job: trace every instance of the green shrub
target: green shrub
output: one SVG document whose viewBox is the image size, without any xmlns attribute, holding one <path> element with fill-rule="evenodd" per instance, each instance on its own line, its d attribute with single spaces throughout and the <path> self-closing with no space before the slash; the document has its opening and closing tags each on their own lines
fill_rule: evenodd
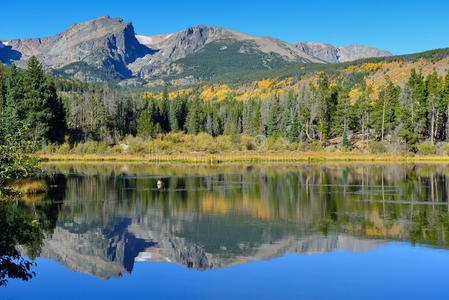
<svg viewBox="0 0 449 300">
<path fill-rule="evenodd" d="M 386 150 L 384 146 L 381 142 L 370 141 L 368 145 L 368 151 L 373 154 L 380 154 L 385 153 Z"/>
<path fill-rule="evenodd" d="M 80 154 L 86 154 L 86 148 L 85 143 L 79 142 L 81 143 L 77 143 L 74 148 L 74 152 Z"/>
<path fill-rule="evenodd" d="M 428 155 L 437 153 L 436 152 L 436 148 L 434 144 L 427 142 L 421 142 L 423 143 L 418 143 L 416 146 L 417 149 L 419 154 L 424 155 Z"/>
<path fill-rule="evenodd" d="M 120 144 L 123 144 L 127 146 L 127 152 L 131 154 L 143 154 L 148 152 L 147 145 L 144 139 L 143 139 L 139 137 L 127 136 L 123 142 Z"/>
<path fill-rule="evenodd" d="M 318 141 L 315 141 L 309 144 L 309 150 L 314 152 L 319 151 L 321 150 L 323 145 L 322 142 Z"/>
<path fill-rule="evenodd" d="M 105 142 L 99 142 L 97 146 L 96 154 L 112 154 L 113 152 L 111 147 Z"/>
<path fill-rule="evenodd" d="M 442 148 L 445 153 L 445 154 L 449 155 L 449 143 L 444 143 L 442 146 Z"/>
<path fill-rule="evenodd" d="M 304 147 L 305 146 L 301 143 L 297 143 L 293 142 L 295 143 L 288 143 L 286 146 L 286 150 L 293 151 L 302 151 Z"/>
<path fill-rule="evenodd" d="M 128 152 L 131 154 L 144 154 L 146 151 L 146 145 L 142 143 L 134 143 L 130 145 L 129 144 Z"/>
<path fill-rule="evenodd" d="M 327 152 L 331 152 L 332 153 L 337 151 L 337 147 L 334 145 L 327 147 L 326 150 Z"/>
<path fill-rule="evenodd" d="M 240 141 L 240 145 L 239 150 L 246 151 L 252 151 L 257 149 L 257 145 L 254 137 L 249 136 L 245 135 L 241 135 Z"/>
<path fill-rule="evenodd" d="M 69 143 L 66 142 L 62 144 L 59 148 L 57 152 L 60 154 L 68 154 L 70 152 L 71 148 L 71 147 Z"/>
<path fill-rule="evenodd" d="M 268 137 L 266 141 L 266 146 L 268 150 L 277 151 L 286 150 L 287 148 L 288 143 L 283 138 L 277 137 Z"/>
<path fill-rule="evenodd" d="M 160 134 L 160 135 L 156 138 L 161 139 L 168 141 L 172 143 L 184 143 L 186 139 L 186 134 L 183 132 L 178 132 L 176 133 L 169 133 L 165 135 Z"/>
<path fill-rule="evenodd" d="M 98 142 L 90 141 L 88 141 L 83 143 L 81 142 L 75 145 L 74 149 L 73 147 L 73 152 L 77 153 L 78 154 L 97 154 Z"/>
<path fill-rule="evenodd" d="M 188 150 L 189 147 L 192 151 L 201 152 L 210 152 L 214 153 L 218 150 L 216 146 L 216 143 L 214 139 L 211 135 L 204 133 L 199 133 L 199 134 L 195 136 L 193 135 L 189 135 L 190 139 L 189 140 L 188 148 L 182 150 Z"/>
<path fill-rule="evenodd" d="M 215 138 L 216 146 L 218 152 L 222 152 L 231 151 L 233 148 L 230 137 L 228 136 L 219 136 Z"/>
<path fill-rule="evenodd" d="M 49 154 L 56 153 L 58 148 L 56 144 L 52 143 L 49 143 L 49 144 L 43 147 L 41 151 L 46 154 Z"/>
</svg>

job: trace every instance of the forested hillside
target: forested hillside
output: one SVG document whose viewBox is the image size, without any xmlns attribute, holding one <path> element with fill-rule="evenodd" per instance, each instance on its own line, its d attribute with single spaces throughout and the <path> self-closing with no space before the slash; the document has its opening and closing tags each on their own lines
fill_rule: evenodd
<svg viewBox="0 0 449 300">
<path fill-rule="evenodd" d="M 449 68 L 447 50 L 443 49 L 414 55 L 372 59 L 333 65 L 300 65 L 286 69 L 278 69 L 265 74 L 265 79 L 236 78 L 185 87 L 175 81 L 163 88 L 125 89 L 107 84 L 95 85 L 47 76 L 36 59 L 30 59 L 27 68 L 22 71 L 15 67 L 1 68 L 2 102 L 2 123 L 6 132 L 15 132 L 19 126 L 25 125 L 29 136 L 37 147 L 59 149 L 52 145 L 64 143 L 63 151 L 74 151 L 85 142 L 94 143 L 97 148 L 129 143 L 129 136 L 137 137 L 141 144 L 143 152 L 164 151 L 164 147 L 146 148 L 145 141 L 164 140 L 164 136 L 180 132 L 211 137 L 228 137 L 231 144 L 244 138 L 247 143 L 243 146 L 225 148 L 229 150 L 256 150 L 265 145 L 282 145 L 283 149 L 298 150 L 314 149 L 374 151 L 378 152 L 389 151 L 397 153 L 412 152 L 430 153 L 449 150 L 445 144 L 449 137 Z"/>
</svg>

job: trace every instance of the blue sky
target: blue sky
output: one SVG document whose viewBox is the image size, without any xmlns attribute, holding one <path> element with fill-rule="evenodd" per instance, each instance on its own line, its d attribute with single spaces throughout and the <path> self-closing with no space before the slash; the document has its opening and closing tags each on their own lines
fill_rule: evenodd
<svg viewBox="0 0 449 300">
<path fill-rule="evenodd" d="M 423 1 L 407 0 L 391 1 L 308 0 L 237 1 L 233 0 L 221 1 L 180 1 L 176 0 L 160 1 L 140 1 L 126 0 L 116 1 L 92 0 L 88 1 L 82 0 L 75 1 L 69 0 L 47 1 L 25 0 L 19 1 L 1 0 L 0 39 L 39 37 L 52 35 L 64 30 L 73 23 L 86 21 L 104 15 L 115 17 L 121 17 L 126 21 L 132 21 L 137 33 L 149 35 L 176 31 L 200 24 L 221 26 L 250 34 L 276 37 L 288 42 L 301 41 L 312 41 L 325 42 L 340 46 L 352 44 L 366 44 L 390 51 L 394 54 L 412 53 L 431 49 L 449 47 L 449 0 L 429 0 Z"/>
</svg>

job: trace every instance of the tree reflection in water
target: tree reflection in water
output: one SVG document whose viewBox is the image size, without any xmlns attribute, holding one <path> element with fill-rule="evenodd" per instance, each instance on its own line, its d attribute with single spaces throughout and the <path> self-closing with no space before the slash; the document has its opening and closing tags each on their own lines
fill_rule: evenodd
<svg viewBox="0 0 449 300">
<path fill-rule="evenodd" d="M 169 261 L 200 270 L 222 268 L 255 260 L 268 259 L 288 253 L 310 254 L 343 249 L 354 251 L 365 251 L 391 240 L 429 245 L 445 249 L 449 246 L 449 167 L 444 165 L 328 165 L 272 166 L 233 166 L 207 167 L 180 166 L 94 165 L 49 164 L 43 166 L 50 188 L 45 200 L 25 203 L 1 203 L 1 251 L 5 266 L 12 261 L 18 263 L 16 269 L 4 269 L 2 277 L 30 279 L 33 274 L 30 270 L 30 262 L 19 255 L 25 253 L 32 258 L 39 255 L 58 261 L 73 271 L 86 273 L 102 278 L 119 277 L 125 272 L 130 273 L 136 261 Z M 158 180 L 164 182 L 164 188 L 158 188 Z M 19 244 L 26 250 L 16 248 Z"/>
<path fill-rule="evenodd" d="M 36 264 L 32 261 L 39 255 L 42 248 L 44 239 L 50 237 L 53 230 L 55 228 L 59 209 L 59 205 L 49 201 L 39 201 L 42 199 L 30 198 L 25 198 L 16 201 L 0 200 L 0 286 L 7 285 L 9 279 L 21 279 L 27 281 L 31 279 L 35 274 L 34 268 Z M 55 187 L 49 194 L 50 195 L 59 189 L 65 189 L 64 176 L 57 176 L 50 178 L 46 178 L 48 183 Z M 26 251 L 28 258 L 21 255 L 21 249 Z"/>
</svg>

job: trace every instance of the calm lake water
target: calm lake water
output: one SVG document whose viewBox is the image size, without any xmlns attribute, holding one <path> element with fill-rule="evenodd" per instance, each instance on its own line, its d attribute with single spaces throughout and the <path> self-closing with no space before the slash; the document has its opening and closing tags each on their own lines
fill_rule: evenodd
<svg viewBox="0 0 449 300">
<path fill-rule="evenodd" d="M 312 165 L 282 166 L 272 165 L 207 167 L 122 164 L 81 165 L 69 164 L 46 164 L 40 180 L 48 185 L 48 194 L 29 198 L 22 202 L 2 204 L 0 215 L 15 222 L 23 219 L 32 220 L 36 230 L 22 232 L 19 226 L 3 229 L 3 237 L 21 236 L 19 248 L 22 262 L 32 261 L 29 281 L 10 278 L 5 286 L 0 287 L 0 299 L 142 299 L 152 298 L 175 299 L 401 299 L 448 299 L 449 239 L 449 165 L 336 165 Z"/>
</svg>

